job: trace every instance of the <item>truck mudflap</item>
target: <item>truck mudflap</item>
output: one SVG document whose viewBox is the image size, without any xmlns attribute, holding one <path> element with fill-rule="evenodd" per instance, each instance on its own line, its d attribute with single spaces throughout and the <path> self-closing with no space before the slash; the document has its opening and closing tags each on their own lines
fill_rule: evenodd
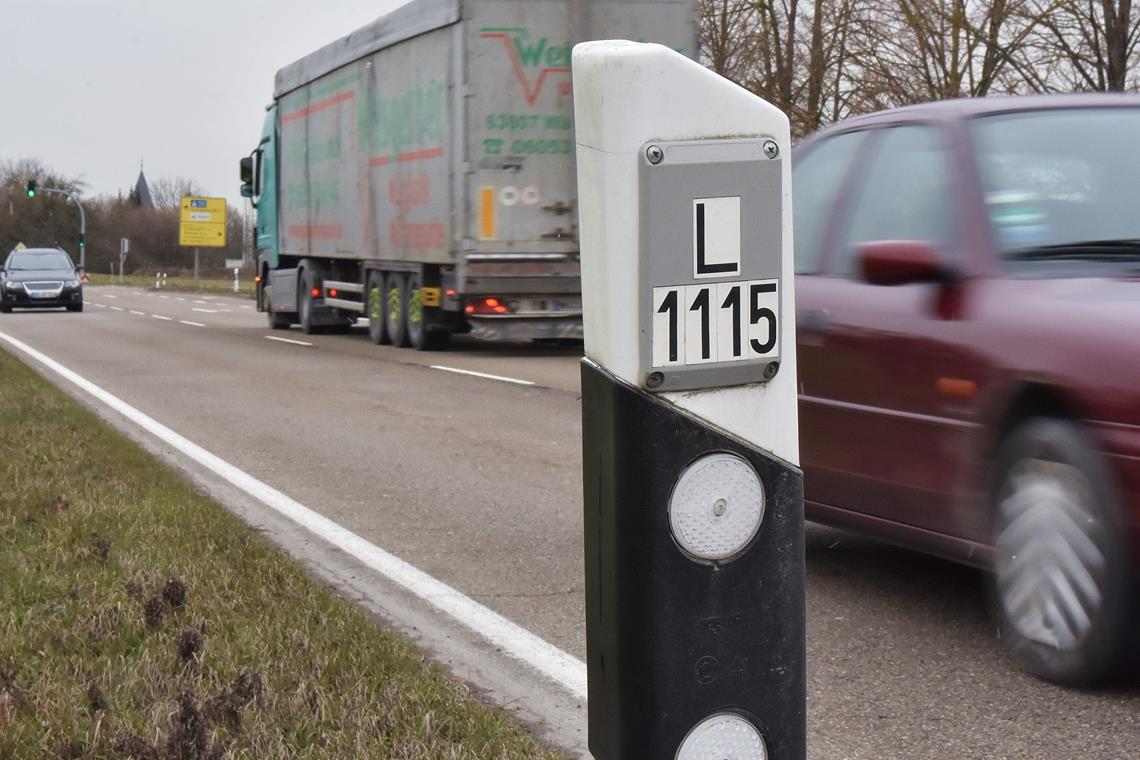
<svg viewBox="0 0 1140 760">
<path fill-rule="evenodd" d="M 494 316 L 474 317 L 469 315 L 467 319 L 472 336 L 480 339 L 512 342 L 531 340 L 583 340 L 583 324 L 580 316 L 530 318 L 509 316 L 498 317 Z"/>
</svg>

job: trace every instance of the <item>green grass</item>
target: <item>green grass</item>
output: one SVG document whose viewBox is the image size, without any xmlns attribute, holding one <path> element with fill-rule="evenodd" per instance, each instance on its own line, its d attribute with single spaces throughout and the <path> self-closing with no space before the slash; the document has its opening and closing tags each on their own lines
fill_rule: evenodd
<svg viewBox="0 0 1140 760">
<path fill-rule="evenodd" d="M 477 701 L 464 684 L 428 663 L 410 644 L 380 628 L 359 609 L 336 596 L 241 521 L 6 352 L 0 350 L 0 758 L 70 757 L 75 758 L 560 758 L 516 727 L 505 712 Z"/>
<path fill-rule="evenodd" d="M 239 297 L 254 298 L 255 289 L 251 273 L 245 272 L 240 276 L 238 293 L 233 292 L 233 278 L 219 277 L 200 277 L 196 286 L 193 276 L 168 276 L 162 289 L 181 292 L 230 295 Z M 155 286 L 155 279 L 153 275 L 128 275 L 121 279 L 117 275 L 89 273 L 90 283 L 94 285 L 123 285 L 154 290 Z"/>
</svg>

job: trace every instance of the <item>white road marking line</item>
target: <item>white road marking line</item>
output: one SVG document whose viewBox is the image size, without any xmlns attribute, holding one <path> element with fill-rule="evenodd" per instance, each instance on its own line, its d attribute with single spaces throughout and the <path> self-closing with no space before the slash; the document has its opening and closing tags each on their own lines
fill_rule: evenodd
<svg viewBox="0 0 1140 760">
<path fill-rule="evenodd" d="M 191 302 L 198 304 L 208 304 L 208 302 L 207 301 L 199 300 L 196 299 Z"/>
<path fill-rule="evenodd" d="M 113 305 L 109 307 L 113 310 L 122 312 L 124 309 L 123 307 L 113 306 Z"/>
<path fill-rule="evenodd" d="M 206 327 L 206 324 L 191 321 L 183 320 L 178 320 L 180 324 L 191 326 L 200 327 Z"/>
<path fill-rule="evenodd" d="M 104 304 L 100 303 L 93 303 L 94 306 L 101 308 L 106 308 L 108 307 Z"/>
<path fill-rule="evenodd" d="M 302 346 L 312 346 L 312 343 L 308 342 L 273 336 L 263 336 L 265 339 Z"/>
<path fill-rule="evenodd" d="M 210 314 L 218 313 L 218 310 L 214 309 L 208 309 L 198 308 L 194 307 L 196 308 L 192 308 L 192 311 L 206 313 L 212 313 Z"/>
<path fill-rule="evenodd" d="M 118 297 L 117 295 L 107 294 L 103 294 L 104 297 L 112 299 L 116 299 Z"/>
<path fill-rule="evenodd" d="M 183 297 L 176 297 L 175 296 L 176 300 L 185 302 L 187 299 Z"/>
<path fill-rule="evenodd" d="M 130 310 L 129 313 L 135 315 L 146 316 L 145 312 L 140 311 L 136 310 Z"/>
<path fill-rule="evenodd" d="M 161 295 L 158 297 L 165 299 L 169 299 L 172 298 L 168 295 Z"/>
<path fill-rule="evenodd" d="M 587 698 L 585 663 L 435 578 L 291 498 L 187 439 L 45 355 L 1 331 L 0 338 L 183 454 L 290 520 L 347 553 L 479 635 L 508 655 L 546 676 L 582 700 Z"/>
<path fill-rule="evenodd" d="M 454 373 L 472 376 L 526 386 L 533 386 L 535 383 L 531 381 L 467 370 L 440 365 L 430 365 L 430 368 Z"/>
<path fill-rule="evenodd" d="M 173 321 L 172 317 L 155 314 L 149 315 L 154 318 L 166 321 Z"/>
<path fill-rule="evenodd" d="M 242 305 L 241 308 L 246 309 L 252 309 L 255 307 L 248 305 Z"/>
</svg>

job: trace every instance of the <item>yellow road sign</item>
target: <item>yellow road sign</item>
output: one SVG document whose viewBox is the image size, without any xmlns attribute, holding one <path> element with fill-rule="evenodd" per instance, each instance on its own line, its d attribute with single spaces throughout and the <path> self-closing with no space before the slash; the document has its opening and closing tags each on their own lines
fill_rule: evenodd
<svg viewBox="0 0 1140 760">
<path fill-rule="evenodd" d="M 180 211 L 179 245 L 189 247 L 224 247 L 226 243 L 226 200 L 222 198 L 211 198 L 186 196 L 181 198 Z"/>
</svg>

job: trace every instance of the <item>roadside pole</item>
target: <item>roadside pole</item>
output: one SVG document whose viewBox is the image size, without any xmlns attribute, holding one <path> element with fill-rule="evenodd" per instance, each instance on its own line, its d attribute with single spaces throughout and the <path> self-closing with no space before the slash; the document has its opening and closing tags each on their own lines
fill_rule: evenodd
<svg viewBox="0 0 1140 760">
<path fill-rule="evenodd" d="M 194 286 L 197 290 L 199 283 L 199 249 L 196 247 L 193 248 L 194 258 Z"/>
<path fill-rule="evenodd" d="M 803 760 L 806 755 L 806 704 L 802 474 L 798 467 L 798 443 L 788 119 L 778 109 L 664 46 L 613 41 L 585 43 L 574 48 L 573 64 L 586 358 L 582 362 L 583 463 L 589 724 L 589 748 L 597 760 Z"/>
</svg>

